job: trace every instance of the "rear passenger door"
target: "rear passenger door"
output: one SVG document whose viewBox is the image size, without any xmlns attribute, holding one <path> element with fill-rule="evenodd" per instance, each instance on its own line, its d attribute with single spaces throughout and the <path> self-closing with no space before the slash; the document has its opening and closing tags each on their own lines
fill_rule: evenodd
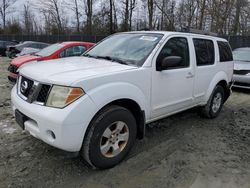
<svg viewBox="0 0 250 188">
<path fill-rule="evenodd" d="M 212 80 L 217 72 L 216 62 L 215 53 L 215 43 L 213 40 L 200 38 L 193 38 L 193 43 L 195 51 L 196 61 L 195 81 L 194 88 L 194 93 L 195 101 L 198 103 L 202 102 Z"/>
</svg>

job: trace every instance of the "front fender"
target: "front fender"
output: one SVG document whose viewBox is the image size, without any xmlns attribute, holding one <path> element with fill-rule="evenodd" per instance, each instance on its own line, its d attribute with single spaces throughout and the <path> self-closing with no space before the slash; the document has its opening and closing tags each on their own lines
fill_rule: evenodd
<svg viewBox="0 0 250 188">
<path fill-rule="evenodd" d="M 146 97 L 140 88 L 132 84 L 124 82 L 117 82 L 113 83 L 110 83 L 102 85 L 87 92 L 88 95 L 92 100 L 95 104 L 97 108 L 96 113 L 105 106 L 110 103 L 117 100 L 122 99 L 129 99 L 134 101 L 140 106 L 141 110 L 145 111 L 145 114 L 146 118 L 150 116 L 149 106 L 150 104 L 150 99 Z"/>
<path fill-rule="evenodd" d="M 224 80 L 225 81 L 228 83 L 230 82 L 226 73 L 222 71 L 221 71 L 217 73 L 213 78 L 209 86 L 205 96 L 205 101 L 206 103 L 209 99 L 215 87 L 219 82 Z"/>
</svg>

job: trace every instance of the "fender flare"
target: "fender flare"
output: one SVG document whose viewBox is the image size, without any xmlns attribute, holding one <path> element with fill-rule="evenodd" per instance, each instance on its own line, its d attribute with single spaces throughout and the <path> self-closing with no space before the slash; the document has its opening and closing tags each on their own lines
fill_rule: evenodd
<svg viewBox="0 0 250 188">
<path fill-rule="evenodd" d="M 140 88 L 132 84 L 124 82 L 115 82 L 111 83 L 105 84 L 95 88 L 94 89 L 87 92 L 88 95 L 96 106 L 96 110 L 95 114 L 99 111 L 105 106 L 117 100 L 124 99 L 128 99 L 133 101 L 138 104 L 141 110 L 145 112 L 145 118 L 149 117 L 150 116 L 150 112 L 149 108 L 150 104 L 149 99 L 146 99 L 146 97 Z"/>
<path fill-rule="evenodd" d="M 229 81 L 228 77 L 226 73 L 222 71 L 218 72 L 213 78 L 212 81 L 211 81 L 205 96 L 205 101 L 206 103 L 209 99 L 211 95 L 214 90 L 214 89 L 218 83 L 222 81 L 227 81 L 225 82 L 229 83 Z"/>
</svg>

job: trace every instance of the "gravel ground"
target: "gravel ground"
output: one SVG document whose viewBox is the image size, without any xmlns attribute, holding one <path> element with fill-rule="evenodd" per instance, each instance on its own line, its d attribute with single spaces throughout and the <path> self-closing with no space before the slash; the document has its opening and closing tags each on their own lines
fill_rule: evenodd
<svg viewBox="0 0 250 188">
<path fill-rule="evenodd" d="M 250 92 L 243 90 L 235 90 L 223 109 L 221 115 L 216 119 L 211 120 L 200 118 L 197 114 L 197 110 L 190 110 L 154 123 L 147 126 L 146 138 L 142 141 L 138 141 L 130 154 L 125 161 L 112 169 L 100 171 L 90 169 L 80 157 L 62 151 L 54 148 L 34 138 L 19 128 L 14 121 L 10 107 L 10 91 L 12 86 L 7 81 L 7 67 L 10 60 L 0 57 L 0 175 L 0 187 L 92 187 L 97 188 L 102 187 L 106 188 L 111 187 L 141 187 L 145 188 L 150 187 L 161 187 L 180 188 L 184 187 L 197 188 L 204 188 L 208 187 L 215 188 L 230 188 L 237 187 L 250 188 Z"/>
</svg>

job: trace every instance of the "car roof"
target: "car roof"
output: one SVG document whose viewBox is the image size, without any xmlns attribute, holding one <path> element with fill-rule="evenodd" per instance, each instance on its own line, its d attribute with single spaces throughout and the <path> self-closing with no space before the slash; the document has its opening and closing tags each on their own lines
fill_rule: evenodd
<svg viewBox="0 0 250 188">
<path fill-rule="evenodd" d="M 34 41 L 25 41 L 19 44 L 21 44 L 33 43 L 42 44 L 49 44 L 47 43 Z"/>
<path fill-rule="evenodd" d="M 240 47 L 242 48 L 237 48 L 233 50 L 235 51 L 250 51 L 250 47 Z"/>
<path fill-rule="evenodd" d="M 88 42 L 74 41 L 69 41 L 65 42 L 61 42 L 60 44 L 65 45 L 63 46 L 74 45 L 92 45 L 95 43 Z"/>
<path fill-rule="evenodd" d="M 189 36 L 198 37 L 204 38 L 207 39 L 215 39 L 215 40 L 227 42 L 227 40 L 223 38 L 213 36 L 209 35 L 205 35 L 192 33 L 181 32 L 165 31 L 135 31 L 133 32 L 122 32 L 125 33 L 131 33 L 146 34 L 161 34 L 166 36 L 168 35 L 172 35 L 176 34 Z"/>
</svg>

